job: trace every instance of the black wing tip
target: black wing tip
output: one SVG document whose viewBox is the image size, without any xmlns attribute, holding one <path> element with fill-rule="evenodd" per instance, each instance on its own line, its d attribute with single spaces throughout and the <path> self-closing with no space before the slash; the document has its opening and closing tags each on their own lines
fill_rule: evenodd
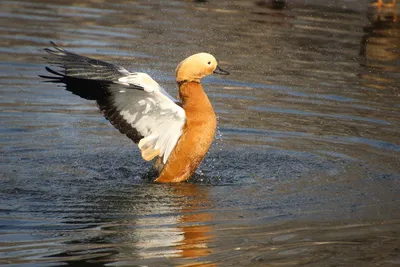
<svg viewBox="0 0 400 267">
<path fill-rule="evenodd" d="M 51 46 L 52 45 L 53 49 L 49 48 L 44 48 L 44 51 L 50 54 L 50 56 L 44 56 L 44 60 L 45 59 L 50 62 L 48 63 L 51 64 L 60 65 L 60 63 L 52 56 L 62 56 L 66 55 L 65 50 L 59 47 L 55 42 L 51 41 L 50 42 Z M 56 71 L 46 66 L 45 68 L 47 72 L 51 73 L 52 74 L 56 76 L 52 76 L 38 75 L 40 78 L 47 79 L 47 80 L 43 82 L 61 82 L 65 79 L 65 74 Z"/>
<path fill-rule="evenodd" d="M 43 81 L 43 82 L 50 83 L 65 83 L 65 77 L 51 76 L 41 75 L 39 75 L 37 76 L 43 79 L 46 79 L 44 80 Z"/>
<path fill-rule="evenodd" d="M 56 42 L 50 41 L 50 43 L 52 46 L 52 48 L 44 48 L 44 51 L 52 55 L 55 55 L 62 56 L 66 55 L 66 51 L 55 43 Z"/>
<path fill-rule="evenodd" d="M 45 68 L 48 72 L 57 76 L 64 77 L 65 75 L 59 72 L 57 72 L 50 68 L 46 66 Z"/>
<path fill-rule="evenodd" d="M 50 68 L 46 66 L 45 68 L 47 72 L 51 73 L 52 74 L 56 76 L 37 75 L 41 78 L 45 79 L 47 80 L 43 82 L 55 82 L 55 83 L 59 82 L 63 82 L 65 78 L 65 75 Z"/>
<path fill-rule="evenodd" d="M 41 81 L 43 82 L 48 83 L 65 83 L 63 77 L 47 76 L 43 75 L 39 75 L 37 76 L 46 80 Z"/>
<path fill-rule="evenodd" d="M 66 51 L 64 49 L 59 46 L 54 42 L 53 41 L 49 41 L 50 43 L 53 47 L 54 48 L 59 51 Z"/>
</svg>

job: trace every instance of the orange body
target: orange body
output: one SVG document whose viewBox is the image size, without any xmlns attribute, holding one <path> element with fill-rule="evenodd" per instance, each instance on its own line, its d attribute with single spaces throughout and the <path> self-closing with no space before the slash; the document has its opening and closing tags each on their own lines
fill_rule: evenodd
<svg viewBox="0 0 400 267">
<path fill-rule="evenodd" d="M 200 83 L 198 82 L 182 82 L 179 87 L 179 94 L 183 104 L 183 108 L 186 114 L 186 122 L 184 126 L 182 134 L 161 172 L 159 176 L 155 181 L 158 182 L 180 182 L 188 179 L 194 172 L 203 159 L 210 147 L 215 136 L 216 124 L 216 116 L 212 106 Z"/>
</svg>

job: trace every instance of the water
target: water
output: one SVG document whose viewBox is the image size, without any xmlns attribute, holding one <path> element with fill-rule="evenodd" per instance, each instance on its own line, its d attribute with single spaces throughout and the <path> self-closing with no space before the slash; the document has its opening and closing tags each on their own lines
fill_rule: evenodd
<svg viewBox="0 0 400 267">
<path fill-rule="evenodd" d="M 0 80 L 1 97 L 0 266 L 172 266 L 179 265 L 204 266 L 398 266 L 400 262 L 400 87 L 400 40 L 399 7 L 378 9 L 369 7 L 367 1 L 292 1 L 283 9 L 274 9 L 263 1 L 88 1 L 79 4 L 74 1 L 1 1 Z M 218 115 L 218 133 L 212 148 L 190 183 L 171 185 L 154 184 L 145 177 L 152 164 L 143 162 L 136 146 L 111 126 L 99 113 L 94 103 L 81 99 L 54 85 L 44 83 L 36 76 L 44 73 L 43 48 L 49 46 L 50 39 L 72 51 L 112 62 L 133 70 L 148 72 L 174 96 L 177 92 L 174 77 L 175 65 L 188 55 L 202 51 L 211 52 L 232 75 L 207 77 L 203 82 Z"/>
</svg>

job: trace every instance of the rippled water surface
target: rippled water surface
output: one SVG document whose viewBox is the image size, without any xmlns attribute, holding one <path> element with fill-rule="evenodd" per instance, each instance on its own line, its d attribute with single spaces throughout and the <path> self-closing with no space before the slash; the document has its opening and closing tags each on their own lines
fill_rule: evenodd
<svg viewBox="0 0 400 267">
<path fill-rule="evenodd" d="M 267 1 L 69 1 L 5 1 L 0 1 L 0 102 L 1 114 L 0 145 L 1 149 L 0 204 L 0 266 L 179 266 L 399 266 L 400 262 L 400 40 L 399 6 L 378 8 L 370 6 L 368 1 L 289 1 L 284 9 Z M 71 51 L 111 62 L 133 70 L 147 72 L 174 96 L 177 91 L 173 76 L 177 63 L 189 55 L 201 51 L 211 52 L 232 75 L 206 77 L 203 84 L 218 115 L 218 133 L 212 148 L 194 177 L 187 183 L 173 185 L 155 184 L 145 177 L 152 164 L 143 162 L 136 145 L 116 130 L 102 117 L 94 103 L 77 97 L 53 84 L 43 83 L 37 75 L 46 74 L 43 48 L 49 46 L 50 39 Z"/>
</svg>

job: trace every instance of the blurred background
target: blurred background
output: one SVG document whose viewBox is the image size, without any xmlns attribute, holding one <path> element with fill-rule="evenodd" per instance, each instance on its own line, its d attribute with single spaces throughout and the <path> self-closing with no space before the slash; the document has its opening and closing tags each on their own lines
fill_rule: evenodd
<svg viewBox="0 0 400 267">
<path fill-rule="evenodd" d="M 45 1 L 1 0 L 0 5 L 0 113 L 1 119 L 0 142 L 0 266 L 328 266 L 398 266 L 400 262 L 400 44 L 399 4 L 395 1 L 318 0 L 158 1 L 73 1 L 69 0 Z M 45 74 L 44 50 L 51 40 L 70 51 L 114 63 L 133 71 L 147 72 L 174 97 L 177 91 L 174 74 L 177 63 L 191 54 L 205 51 L 213 54 L 232 75 L 206 77 L 202 83 L 218 115 L 218 132 L 212 148 L 194 177 L 187 183 L 172 185 L 153 184 L 147 175 L 152 163 L 143 162 L 136 145 L 112 127 L 101 115 L 94 103 L 75 96 L 54 84 L 45 83 L 37 76 Z"/>
</svg>

